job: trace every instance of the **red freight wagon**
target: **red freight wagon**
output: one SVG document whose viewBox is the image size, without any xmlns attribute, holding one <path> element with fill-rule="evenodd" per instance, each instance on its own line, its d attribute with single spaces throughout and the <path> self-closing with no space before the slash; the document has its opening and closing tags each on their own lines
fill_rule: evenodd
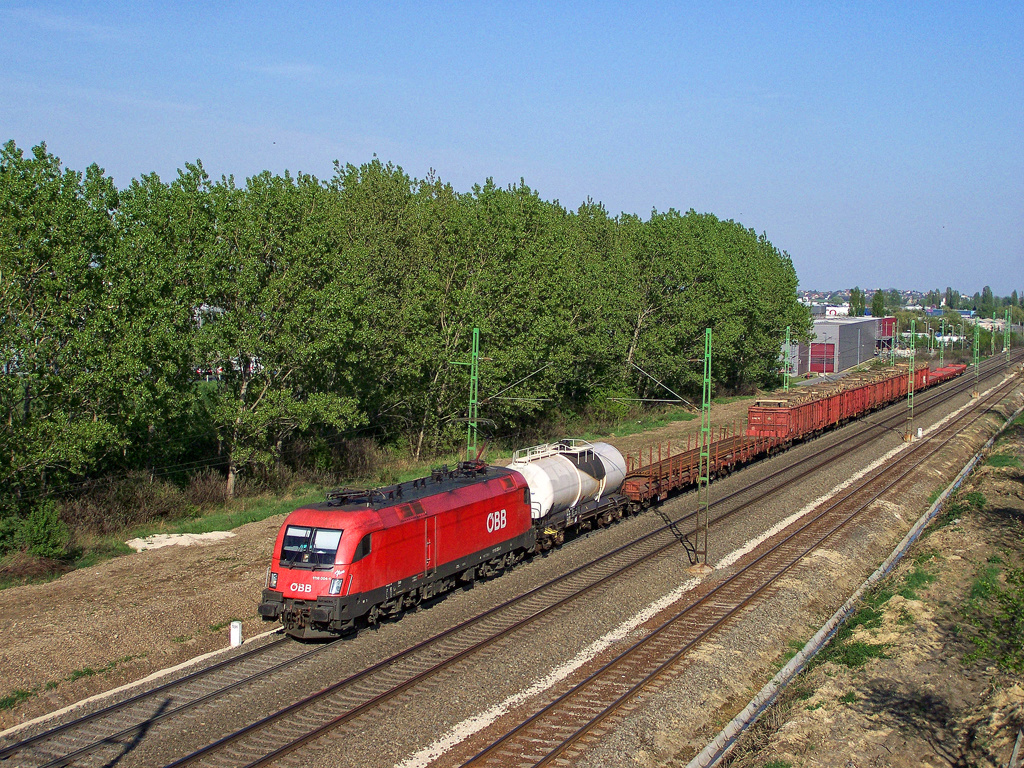
<svg viewBox="0 0 1024 768">
<path fill-rule="evenodd" d="M 747 435 L 774 436 L 785 442 L 807 438 L 894 401 L 907 394 L 908 376 L 904 373 L 876 378 L 846 389 L 822 393 L 811 390 L 796 395 L 813 397 L 802 402 L 796 401 L 761 399 L 749 408 Z M 920 366 L 915 368 L 915 391 L 928 386 L 928 366 Z"/>
<path fill-rule="evenodd" d="M 520 473 L 481 464 L 467 471 L 437 472 L 430 478 L 368 492 L 338 492 L 327 502 L 291 512 L 278 534 L 268 581 L 259 610 L 265 620 L 282 619 L 285 629 L 294 636 L 309 638 L 331 637 L 352 627 L 356 618 L 366 615 L 369 621 L 376 621 L 380 613 L 394 613 L 452 587 L 457 577 L 470 582 L 478 570 L 490 572 L 501 567 L 510 553 L 534 546 L 529 489 Z"/>
<path fill-rule="evenodd" d="M 962 364 L 952 364 L 932 371 L 929 376 L 929 385 L 941 383 L 960 375 L 965 371 L 967 366 Z"/>
</svg>

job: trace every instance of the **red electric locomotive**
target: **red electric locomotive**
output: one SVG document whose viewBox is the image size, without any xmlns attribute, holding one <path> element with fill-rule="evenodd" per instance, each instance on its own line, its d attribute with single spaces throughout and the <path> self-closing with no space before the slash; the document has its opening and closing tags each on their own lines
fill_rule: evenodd
<svg viewBox="0 0 1024 768">
<path fill-rule="evenodd" d="M 521 473 L 479 462 L 462 462 L 455 470 L 437 469 L 430 477 L 370 491 L 335 491 L 328 495 L 328 502 L 296 510 L 288 516 L 277 537 L 267 585 L 258 612 L 267 621 L 280 619 L 289 635 L 301 638 L 328 638 L 351 630 L 360 617 L 373 625 L 384 615 L 395 615 L 458 584 L 498 573 L 518 561 L 536 542 L 536 532 L 531 526 L 531 491 Z"/>
</svg>

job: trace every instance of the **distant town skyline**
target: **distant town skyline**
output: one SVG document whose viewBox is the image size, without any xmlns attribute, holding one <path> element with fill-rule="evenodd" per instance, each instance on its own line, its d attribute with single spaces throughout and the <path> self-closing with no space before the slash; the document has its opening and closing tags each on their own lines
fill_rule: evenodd
<svg viewBox="0 0 1024 768">
<path fill-rule="evenodd" d="M 171 180 L 185 164 L 200 159 L 213 178 L 233 174 L 239 182 L 263 170 L 332 176 L 334 160 L 359 165 L 376 156 L 421 179 L 432 172 L 462 193 L 492 177 L 499 187 L 524 181 L 542 197 L 573 209 L 592 198 L 613 214 L 692 209 L 740 222 L 791 255 L 802 287 L 917 285 L 974 294 L 987 285 L 1001 297 L 1024 284 L 1024 4 L 1015 2 L 903 4 L 864 2 L 840 4 L 650 3 L 635 7 L 598 0 L 587 5 L 532 3 L 437 6 L 417 4 L 226 4 L 26 1 L 0 8 L 0 141 L 14 140 L 24 150 L 40 142 L 76 171 L 96 162 L 123 188 L 144 173 Z"/>
</svg>

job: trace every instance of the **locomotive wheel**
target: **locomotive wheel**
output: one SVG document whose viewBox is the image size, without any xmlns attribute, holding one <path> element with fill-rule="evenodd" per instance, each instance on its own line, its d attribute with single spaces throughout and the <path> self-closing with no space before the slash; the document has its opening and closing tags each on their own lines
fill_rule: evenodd
<svg viewBox="0 0 1024 768">
<path fill-rule="evenodd" d="M 366 621 L 369 626 L 375 626 L 379 625 L 381 613 L 379 605 L 374 604 L 366 614 Z"/>
</svg>

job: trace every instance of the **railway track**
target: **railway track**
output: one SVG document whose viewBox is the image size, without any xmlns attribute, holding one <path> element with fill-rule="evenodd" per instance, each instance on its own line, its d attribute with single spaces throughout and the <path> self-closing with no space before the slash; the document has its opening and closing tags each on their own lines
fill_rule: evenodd
<svg viewBox="0 0 1024 768">
<path fill-rule="evenodd" d="M 546 617 L 645 562 L 678 550 L 678 528 L 693 516 L 689 514 L 498 607 L 477 616 L 258 721 L 236 731 L 171 764 L 260 765 L 276 759 L 331 730 L 346 727 L 407 690 L 480 653 L 498 647 L 502 639 Z M 270 657 L 248 675 L 242 672 L 245 654 L 13 745 L 0 751 L 0 764 L 42 766 L 106 764 L 140 745 L 153 726 L 202 704 L 230 695 L 247 684 L 296 663 L 328 646 L 319 646 L 311 651 L 299 646 L 303 650 L 293 658 L 271 662 Z M 810 472 L 875 439 L 876 427 L 904 422 L 901 413 L 875 424 L 867 424 L 824 451 L 832 457 L 812 456 L 774 472 L 757 484 L 759 500 L 799 480 L 801 467 Z M 962 377 L 956 386 L 947 385 L 918 400 L 918 413 L 973 386 L 973 378 Z M 745 510 L 751 502 L 726 505 L 751 489 L 746 488 L 717 500 L 712 508 L 722 510 L 712 518 L 712 524 Z M 269 750 L 266 744 L 282 744 L 281 748 Z M 301 721 L 301 733 L 293 733 Z M 988 373 L 1000 366 L 989 366 Z"/>
<path fill-rule="evenodd" d="M 54 768 L 71 764 L 87 758 L 104 763 L 114 758 L 156 723 L 227 695 L 254 681 L 302 662 L 325 649 L 326 645 L 310 649 L 282 635 L 267 643 L 252 648 L 214 664 L 41 732 L 0 749 L 0 765 L 31 766 L 35 768 Z"/>
<path fill-rule="evenodd" d="M 385 705 L 414 687 L 427 682 L 482 653 L 498 652 L 500 642 L 637 566 L 678 547 L 678 538 L 673 528 L 693 516 L 688 515 L 601 558 L 425 642 L 346 679 L 219 740 L 175 762 L 170 766 L 201 765 L 261 766 L 271 764 L 329 733 L 343 737 L 347 731 L 358 732 L 360 718 L 378 715 Z M 832 456 L 812 463 L 811 472 L 877 437 L 858 433 L 827 450 Z M 790 476 L 765 492 L 772 493 L 800 479 L 791 466 L 773 473 L 773 477 Z M 920 402 L 919 412 L 974 385 L 970 383 Z M 750 507 L 748 501 L 715 516 L 716 522 Z M 902 424 L 905 417 L 896 413 L 888 421 Z M 746 489 L 715 502 L 719 506 L 733 496 L 750 490 Z"/>
<path fill-rule="evenodd" d="M 939 432 L 906 451 L 891 464 L 876 471 L 808 519 L 794 524 L 773 542 L 764 544 L 748 557 L 748 562 L 695 602 L 672 615 L 638 641 L 512 729 L 502 734 L 462 766 L 547 766 L 559 759 L 572 763 L 574 747 L 583 747 L 588 736 L 611 725 L 609 720 L 629 705 L 641 691 L 656 685 L 679 668 L 679 662 L 702 641 L 747 608 L 781 578 L 800 565 L 805 557 L 852 523 L 860 520 L 884 493 L 895 488 L 926 461 L 938 453 L 965 428 L 985 414 L 973 409 L 943 426 Z M 987 402 L 995 402 L 1013 388 L 1010 381 L 988 396 Z"/>
</svg>

